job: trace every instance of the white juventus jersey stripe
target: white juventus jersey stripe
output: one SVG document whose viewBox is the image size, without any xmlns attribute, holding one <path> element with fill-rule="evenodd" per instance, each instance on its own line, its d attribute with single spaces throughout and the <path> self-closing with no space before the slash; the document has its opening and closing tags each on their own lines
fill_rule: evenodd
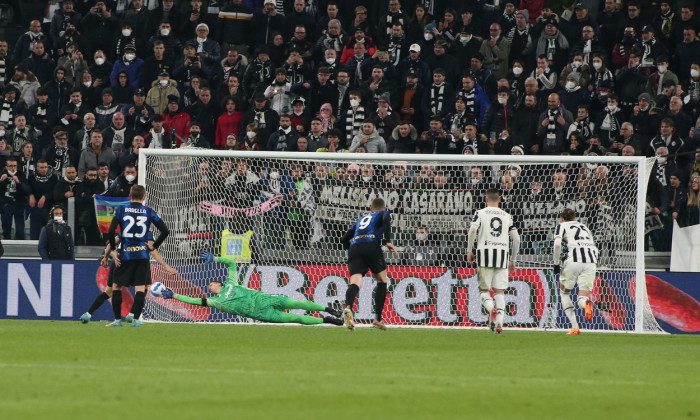
<svg viewBox="0 0 700 420">
<path fill-rule="evenodd" d="M 472 226 L 478 226 L 477 236 L 476 259 L 478 267 L 502 268 L 507 269 L 510 257 L 510 231 L 516 229 L 513 222 L 511 215 L 499 208 L 493 207 L 487 207 L 477 211 L 472 222 Z"/>
<path fill-rule="evenodd" d="M 591 233 L 585 225 L 577 221 L 571 221 L 558 224 L 555 234 L 554 239 L 561 238 L 562 244 L 566 244 L 568 249 L 567 258 L 574 262 L 589 263 L 593 263 L 597 264 L 598 260 L 598 249 Z"/>
</svg>

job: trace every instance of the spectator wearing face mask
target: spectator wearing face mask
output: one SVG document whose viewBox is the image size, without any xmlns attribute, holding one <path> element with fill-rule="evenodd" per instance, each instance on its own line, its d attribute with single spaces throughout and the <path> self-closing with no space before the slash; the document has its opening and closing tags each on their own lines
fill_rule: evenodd
<svg viewBox="0 0 700 420">
<path fill-rule="evenodd" d="M 43 227 L 39 236 L 38 250 L 43 260 L 75 260 L 75 247 L 71 228 L 67 225 L 64 217 L 65 213 L 63 207 L 58 205 L 51 208 L 50 217 L 48 223 Z"/>
</svg>

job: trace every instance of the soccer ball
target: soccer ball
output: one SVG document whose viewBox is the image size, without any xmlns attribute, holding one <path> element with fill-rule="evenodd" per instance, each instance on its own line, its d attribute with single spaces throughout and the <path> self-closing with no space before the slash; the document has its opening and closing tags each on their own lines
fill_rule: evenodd
<svg viewBox="0 0 700 420">
<path fill-rule="evenodd" d="M 162 292 L 166 290 L 166 287 L 160 282 L 156 282 L 151 285 L 150 292 L 153 296 L 157 296 L 158 297 L 162 296 Z"/>
</svg>

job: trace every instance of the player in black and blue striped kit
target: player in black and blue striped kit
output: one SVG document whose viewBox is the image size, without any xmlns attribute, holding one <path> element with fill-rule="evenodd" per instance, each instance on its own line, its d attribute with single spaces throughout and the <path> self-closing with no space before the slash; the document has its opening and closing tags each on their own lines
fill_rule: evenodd
<svg viewBox="0 0 700 420">
<path fill-rule="evenodd" d="M 132 327 L 138 327 L 144 323 L 139 319 L 145 303 L 145 287 L 151 283 L 150 262 L 150 251 L 158 248 L 168 235 L 169 231 L 166 225 L 154 210 L 144 205 L 146 194 L 145 188 L 139 184 L 131 187 L 130 194 L 131 204 L 118 208 L 109 229 L 109 238 L 115 267 L 112 300 L 115 321 L 107 326 L 121 326 L 121 309 L 122 297 L 121 288 L 133 285 L 135 290 L 133 310 L 134 318 L 132 322 Z M 161 233 L 152 246 L 148 245 L 148 233 L 152 223 Z M 121 230 L 119 234 L 121 245 L 120 251 L 116 250 L 115 235 L 118 226 Z"/>
<path fill-rule="evenodd" d="M 350 273 L 350 284 L 347 290 L 344 314 L 345 325 L 349 330 L 354 330 L 354 318 L 353 307 L 365 274 L 370 269 L 377 282 L 377 288 L 375 302 L 375 319 L 372 326 L 385 331 L 386 327 L 382 320 L 382 314 L 387 292 L 387 275 L 386 271 L 387 265 L 381 248 L 382 240 L 391 251 L 398 255 L 398 251 L 391 242 L 391 214 L 386 208 L 384 200 L 376 197 L 372 202 L 370 208 L 370 213 L 362 216 L 349 229 L 341 239 L 345 249 L 349 248 L 348 257 L 348 266 Z"/>
</svg>

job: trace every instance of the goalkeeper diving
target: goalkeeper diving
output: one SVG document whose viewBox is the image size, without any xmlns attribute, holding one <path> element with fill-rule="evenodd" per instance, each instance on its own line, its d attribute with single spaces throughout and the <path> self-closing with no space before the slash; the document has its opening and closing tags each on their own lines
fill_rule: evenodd
<svg viewBox="0 0 700 420">
<path fill-rule="evenodd" d="M 260 291 L 247 288 L 238 283 L 238 275 L 237 264 L 235 260 L 223 257 L 216 257 L 207 251 L 202 251 L 199 258 L 207 263 L 217 262 L 228 266 L 228 273 L 225 281 L 212 281 L 208 286 L 209 291 L 216 296 L 206 298 L 196 298 L 178 294 L 169 289 L 162 292 L 162 297 L 166 299 L 176 299 L 182 302 L 194 305 L 213 307 L 230 314 L 243 316 L 270 323 L 297 323 L 308 325 L 327 323 L 335 325 L 343 325 L 343 321 L 339 318 L 342 314 L 339 301 L 334 302 L 334 307 L 328 307 L 312 302 L 294 300 L 282 295 L 276 295 L 266 294 Z M 303 309 L 307 311 L 324 311 L 332 315 L 321 318 L 307 315 L 298 315 L 283 311 L 287 309 Z"/>
</svg>

